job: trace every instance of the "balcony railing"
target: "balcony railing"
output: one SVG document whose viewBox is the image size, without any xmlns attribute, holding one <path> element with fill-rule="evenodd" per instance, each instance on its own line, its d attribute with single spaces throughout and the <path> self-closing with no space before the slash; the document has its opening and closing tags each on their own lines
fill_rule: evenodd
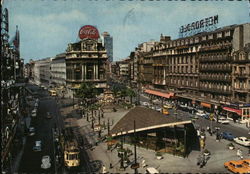
<svg viewBox="0 0 250 174">
<path fill-rule="evenodd" d="M 224 94 L 229 94 L 227 95 L 231 94 L 231 90 L 227 89 L 227 90 L 216 88 L 209 88 L 202 86 L 200 86 L 200 91 L 207 91 L 212 93 L 216 93 L 221 94 L 219 93 Z"/>
<path fill-rule="evenodd" d="M 239 78 L 248 78 L 250 75 L 249 73 L 243 72 L 234 72 L 234 75 Z"/>
<path fill-rule="evenodd" d="M 233 79 L 229 76 L 223 76 L 219 75 L 215 76 L 207 75 L 200 75 L 200 80 L 211 81 L 216 81 L 231 82 L 232 80 Z"/>
<path fill-rule="evenodd" d="M 205 51 L 209 51 L 218 50 L 227 49 L 232 47 L 232 44 L 230 43 L 226 43 L 228 44 L 219 45 L 205 46 L 204 46 L 200 48 L 200 52 Z"/>
<path fill-rule="evenodd" d="M 240 59 L 233 59 L 231 60 L 235 63 L 250 63 L 250 60 L 248 59 L 242 59 L 244 60 Z"/>
<path fill-rule="evenodd" d="M 211 71 L 226 72 L 230 72 L 232 71 L 232 67 L 229 65 L 208 65 L 202 66 L 202 64 L 199 68 L 200 71 Z"/>
<path fill-rule="evenodd" d="M 199 61 L 200 59 L 200 62 L 218 62 L 231 61 L 231 57 L 224 56 L 220 57 L 212 56 L 210 57 L 200 57 Z"/>
</svg>

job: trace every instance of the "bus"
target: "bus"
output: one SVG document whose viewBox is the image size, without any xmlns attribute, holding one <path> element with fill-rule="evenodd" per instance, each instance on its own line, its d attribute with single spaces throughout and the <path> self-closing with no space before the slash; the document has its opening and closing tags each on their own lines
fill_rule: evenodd
<svg viewBox="0 0 250 174">
<path fill-rule="evenodd" d="M 57 94 L 55 90 L 49 90 L 50 95 L 53 96 L 57 96 Z"/>
</svg>

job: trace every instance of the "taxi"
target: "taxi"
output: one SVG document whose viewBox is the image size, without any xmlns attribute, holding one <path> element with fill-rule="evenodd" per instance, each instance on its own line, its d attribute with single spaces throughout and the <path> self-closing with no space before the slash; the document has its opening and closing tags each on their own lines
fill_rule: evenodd
<svg viewBox="0 0 250 174">
<path fill-rule="evenodd" d="M 248 168 L 250 173 L 250 159 L 245 159 L 243 160 L 239 160 L 239 162 L 241 162 L 243 166 Z"/>
<path fill-rule="evenodd" d="M 234 173 L 240 174 L 244 174 L 249 173 L 249 168 L 243 165 L 243 161 L 242 163 L 243 160 L 239 160 L 241 161 L 229 161 L 225 163 L 224 162 L 224 167 L 228 169 L 230 171 Z"/>
</svg>

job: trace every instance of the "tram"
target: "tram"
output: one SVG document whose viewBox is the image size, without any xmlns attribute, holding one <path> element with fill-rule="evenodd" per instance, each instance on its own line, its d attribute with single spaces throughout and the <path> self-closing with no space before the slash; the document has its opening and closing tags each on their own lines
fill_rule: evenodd
<svg viewBox="0 0 250 174">
<path fill-rule="evenodd" d="M 64 135 L 61 139 L 61 144 L 63 148 L 64 156 L 64 165 L 69 169 L 71 169 L 76 168 L 80 166 L 80 151 L 79 146 L 77 140 L 74 135 L 73 129 L 69 127 L 68 127 L 64 129 Z"/>
</svg>

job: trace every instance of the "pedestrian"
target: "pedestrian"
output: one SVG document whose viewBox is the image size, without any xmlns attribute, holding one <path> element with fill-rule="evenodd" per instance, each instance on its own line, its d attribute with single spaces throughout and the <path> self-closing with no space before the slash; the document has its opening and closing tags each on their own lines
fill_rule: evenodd
<svg viewBox="0 0 250 174">
<path fill-rule="evenodd" d="M 237 155 L 240 159 L 244 159 L 243 158 L 242 152 L 240 148 L 238 148 L 237 151 Z"/>
</svg>

